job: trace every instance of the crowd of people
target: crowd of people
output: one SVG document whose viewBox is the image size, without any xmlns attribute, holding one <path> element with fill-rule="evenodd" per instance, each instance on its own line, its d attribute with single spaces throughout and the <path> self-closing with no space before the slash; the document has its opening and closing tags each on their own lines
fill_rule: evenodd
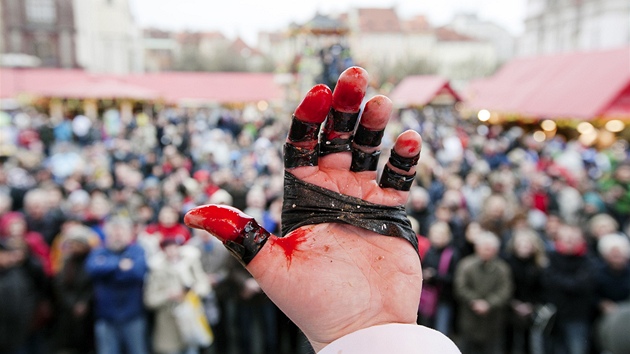
<svg viewBox="0 0 630 354">
<path fill-rule="evenodd" d="M 121 347 L 128 353 L 311 353 L 311 349 L 296 326 L 265 296 L 256 282 L 216 239 L 205 232 L 185 227 L 182 216 L 194 206 L 211 203 L 229 204 L 254 217 L 268 232 L 280 234 L 283 181 L 282 148 L 291 118 L 252 108 L 168 108 L 124 118 L 114 107 L 95 118 L 73 113 L 64 118 L 50 118 L 32 107 L 3 112 L 0 127 L 0 353 L 118 353 Z M 452 106 L 398 111 L 383 140 L 386 149 L 403 129 L 416 129 L 424 138 L 423 150 L 406 211 L 418 234 L 424 281 L 417 322 L 434 328 L 454 339 L 464 353 L 615 353 L 614 345 L 625 337 L 608 326 L 608 319 L 623 312 L 630 297 L 630 155 L 627 141 L 620 140 L 603 151 L 559 135 L 540 144 L 524 128 L 480 125 L 460 119 Z"/>
</svg>

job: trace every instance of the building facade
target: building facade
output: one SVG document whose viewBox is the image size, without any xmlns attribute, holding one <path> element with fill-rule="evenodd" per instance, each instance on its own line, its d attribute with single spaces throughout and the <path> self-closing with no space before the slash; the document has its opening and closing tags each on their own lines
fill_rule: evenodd
<svg viewBox="0 0 630 354">
<path fill-rule="evenodd" d="M 144 64 L 143 51 L 141 45 L 141 33 L 133 18 L 128 0 L 74 0 L 74 19 L 76 26 L 77 59 L 80 66 L 91 72 L 105 73 L 124 74 L 143 71 Z"/>
<path fill-rule="evenodd" d="M 320 19 L 319 23 L 330 24 L 337 22 L 337 31 L 312 31 L 314 21 L 323 16 L 318 14 L 310 21 L 302 25 L 295 25 L 287 31 L 290 35 L 266 33 L 259 37 L 260 50 L 274 59 L 277 68 L 291 68 L 291 72 L 309 72 L 314 77 L 318 76 L 313 71 L 310 58 L 318 59 L 320 50 L 334 43 L 339 43 L 349 48 L 354 63 L 363 66 L 379 81 L 386 81 L 402 75 L 417 74 L 439 74 L 452 79 L 464 81 L 474 77 L 484 76 L 492 73 L 502 60 L 497 44 L 489 37 L 473 37 L 449 27 L 434 28 L 424 16 L 416 16 L 406 19 L 399 18 L 395 7 L 389 8 L 354 8 L 334 18 L 325 21 Z M 508 33 L 504 30 L 500 33 Z"/>
<path fill-rule="evenodd" d="M 3 64 L 10 66 L 27 66 L 40 65 L 46 67 L 73 68 L 77 67 L 75 33 L 73 0 L 0 0 L 0 52 L 3 57 Z M 37 58 L 36 64 L 32 59 Z"/>
<path fill-rule="evenodd" d="M 565 52 L 598 50 L 616 48 L 630 45 L 630 1 L 624 0 L 528 0 L 525 24 L 525 30 L 518 46 L 518 55 L 529 56 Z"/>
</svg>

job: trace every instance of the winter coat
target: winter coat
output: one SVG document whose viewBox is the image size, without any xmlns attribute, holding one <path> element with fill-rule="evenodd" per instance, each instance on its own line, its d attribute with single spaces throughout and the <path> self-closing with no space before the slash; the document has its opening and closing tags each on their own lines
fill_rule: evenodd
<svg viewBox="0 0 630 354">
<path fill-rule="evenodd" d="M 577 321 L 589 321 L 594 311 L 594 302 L 596 279 L 596 268 L 595 263 L 589 255 L 565 255 L 558 252 L 551 252 L 549 258 L 549 265 L 543 273 L 542 280 L 545 298 L 557 307 L 557 314 L 556 321 L 563 322 L 572 320 Z"/>
<path fill-rule="evenodd" d="M 449 262 L 447 270 L 445 274 L 441 274 L 438 272 L 441 256 L 446 248 L 438 249 L 431 246 L 422 259 L 422 263 L 423 271 L 430 268 L 435 271 L 435 275 L 430 279 L 425 281 L 426 283 L 438 286 L 440 290 L 440 302 L 452 304 L 454 302 L 453 293 L 453 279 L 458 258 L 457 251 L 451 246 L 446 246 L 452 248 L 453 253 Z"/>
<path fill-rule="evenodd" d="M 597 270 L 597 293 L 596 291 L 597 301 L 607 300 L 619 303 L 630 299 L 630 264 L 627 264 L 622 270 L 614 270 L 603 261 L 600 261 Z"/>
<path fill-rule="evenodd" d="M 86 265 L 86 269 L 92 280 L 94 288 L 95 312 L 96 318 L 116 323 L 121 323 L 144 315 L 143 294 L 144 279 L 147 269 L 144 251 L 139 245 L 132 244 L 120 252 L 115 252 L 104 247 L 97 248 L 90 253 Z M 131 268 L 126 270 L 121 269 L 119 265 L 124 258 L 132 262 Z"/>
<path fill-rule="evenodd" d="M 501 333 L 504 325 L 506 306 L 511 298 L 513 287 L 509 266 L 502 260 L 498 258 L 485 262 L 475 255 L 471 255 L 461 260 L 456 270 L 454 282 L 454 290 L 458 305 L 459 312 L 458 319 L 459 328 L 462 334 L 471 340 L 478 342 L 485 341 Z M 486 315 L 478 315 L 469 307 L 472 300 L 483 299 L 489 303 L 490 309 Z"/>
<path fill-rule="evenodd" d="M 87 254 L 83 255 L 77 255 L 66 260 L 61 270 L 55 277 L 53 281 L 54 290 L 57 309 L 57 322 L 55 328 L 55 344 L 58 349 L 72 349 L 82 352 L 88 352 L 93 350 L 93 331 L 94 321 L 92 309 L 93 290 L 91 280 L 85 268 L 85 263 L 87 258 Z M 86 312 L 82 315 L 75 314 L 75 307 L 82 305 L 86 307 Z"/>
<path fill-rule="evenodd" d="M 514 283 L 514 294 L 513 298 L 522 302 L 533 303 L 539 303 L 541 300 L 542 285 L 541 280 L 543 269 L 542 267 L 538 266 L 533 258 L 522 259 L 511 254 L 506 257 L 506 261 L 510 267 Z"/>
<path fill-rule="evenodd" d="M 36 284 L 44 279 L 44 273 L 42 267 L 34 257 L 29 257 L 21 264 L 6 268 L 0 268 L 0 353 L 9 352 L 15 350 L 25 342 L 29 334 L 34 318 L 35 311 L 39 296 Z"/>
<path fill-rule="evenodd" d="M 179 250 L 181 259 L 176 263 L 170 263 L 162 252 L 158 254 L 150 261 L 151 269 L 148 276 L 144 293 L 144 301 L 147 307 L 155 311 L 155 322 L 152 336 L 154 351 L 161 353 L 170 353 L 182 351 L 186 346 L 179 331 L 173 311 L 179 302 L 171 298 L 174 294 L 184 294 L 188 288 L 201 297 L 206 296 L 210 291 L 210 286 L 201 265 L 198 249 L 188 246 L 181 246 Z"/>
</svg>

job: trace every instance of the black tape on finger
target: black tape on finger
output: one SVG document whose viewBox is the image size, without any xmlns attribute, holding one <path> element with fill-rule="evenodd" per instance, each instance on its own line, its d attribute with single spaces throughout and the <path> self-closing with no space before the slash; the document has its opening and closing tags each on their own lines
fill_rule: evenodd
<svg viewBox="0 0 630 354">
<path fill-rule="evenodd" d="M 340 112 L 334 109 L 331 109 L 327 117 L 322 133 L 322 137 L 320 147 L 320 155 L 322 156 L 333 153 L 344 152 L 351 151 L 352 134 L 358 120 L 359 112 L 351 113 Z M 339 135 L 346 135 L 346 137 L 342 137 Z"/>
<path fill-rule="evenodd" d="M 236 258 L 239 262 L 246 267 L 262 248 L 267 241 L 270 235 L 264 228 L 260 227 L 256 221 L 252 219 L 243 229 L 243 236 L 238 242 L 230 240 L 227 240 L 224 245 Z"/>
<path fill-rule="evenodd" d="M 298 147 L 290 143 L 285 143 L 283 148 L 284 158 L 284 162 L 285 168 L 291 168 L 309 166 L 318 166 L 318 144 L 316 144 L 314 148 L 306 148 Z"/>
<path fill-rule="evenodd" d="M 320 156 L 324 156 L 332 153 L 345 152 L 351 151 L 351 143 L 352 139 L 351 137 L 347 138 L 342 138 L 338 137 L 330 140 L 324 139 L 320 145 L 319 154 Z"/>
<path fill-rule="evenodd" d="M 291 125 L 288 136 L 291 141 L 295 142 L 299 142 L 313 140 L 317 140 L 321 124 L 322 123 L 310 123 L 301 121 L 294 116 L 293 116 Z"/>
<path fill-rule="evenodd" d="M 380 158 L 381 151 L 379 150 L 369 153 L 361 150 L 354 145 L 352 148 L 352 161 L 351 165 L 350 170 L 354 172 L 371 171 L 376 171 L 378 166 L 379 156 Z"/>
<path fill-rule="evenodd" d="M 410 157 L 404 157 L 400 155 L 392 148 L 391 153 L 389 160 L 390 164 L 394 167 L 406 171 L 410 171 L 412 167 L 416 165 L 418 161 L 420 156 L 420 152 L 414 156 Z"/>
<path fill-rule="evenodd" d="M 326 123 L 326 127 L 329 131 L 333 131 L 343 133 L 353 132 L 355 128 L 359 116 L 359 112 L 349 113 L 337 111 L 332 107 L 327 117 Z"/>
<path fill-rule="evenodd" d="M 302 226 L 326 223 L 342 223 L 351 225 L 386 236 L 400 237 L 410 242 L 416 251 L 418 250 L 418 242 L 417 237 L 406 214 L 404 206 L 388 206 L 370 203 L 361 199 L 345 195 L 302 181 L 290 173 L 285 172 L 284 185 L 285 189 L 282 214 L 282 236 Z"/>
<path fill-rule="evenodd" d="M 354 139 L 354 143 L 358 145 L 372 147 L 376 147 L 380 145 L 384 134 L 384 130 L 371 130 L 364 127 L 360 123 L 355 133 Z"/>
<path fill-rule="evenodd" d="M 383 136 L 384 130 L 369 130 L 359 123 L 359 125 L 354 136 L 352 148 L 352 162 L 350 170 L 354 172 L 371 171 L 376 171 L 378 165 L 378 161 L 381 153 L 380 150 L 370 152 L 368 151 L 379 146 Z"/>
<path fill-rule="evenodd" d="M 381 176 L 379 184 L 380 188 L 391 188 L 402 191 L 409 191 L 415 178 L 415 172 L 411 175 L 404 175 L 397 172 L 393 170 L 388 166 L 386 165 Z"/>
</svg>

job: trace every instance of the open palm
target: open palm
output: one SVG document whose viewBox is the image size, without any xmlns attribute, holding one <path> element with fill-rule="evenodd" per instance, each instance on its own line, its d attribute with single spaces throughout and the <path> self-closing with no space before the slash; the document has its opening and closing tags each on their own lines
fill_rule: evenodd
<svg viewBox="0 0 630 354">
<path fill-rule="evenodd" d="M 316 351 L 340 337 L 357 330 L 379 324 L 396 323 L 415 323 L 422 280 L 420 263 L 417 251 L 404 238 L 384 236 L 362 228 L 340 223 L 322 223 L 302 226 L 282 237 L 271 236 L 253 259 L 247 264 L 247 268 L 271 300 L 297 324 L 308 338 Z M 391 206 L 405 205 L 408 191 L 379 187 L 376 171 L 351 172 L 352 156 L 351 152 L 336 152 L 319 157 L 316 165 L 287 166 L 287 172 L 301 180 L 341 194 L 362 199 L 370 203 Z M 358 111 L 365 94 L 367 74 L 362 68 L 351 68 L 342 74 L 334 93 L 321 88 L 313 88 L 295 111 L 294 119 L 315 123 L 323 121 L 331 106 L 340 111 Z M 359 123 L 372 130 L 384 130 L 393 108 L 390 100 L 383 96 L 376 96 L 366 103 Z M 422 141 L 417 133 L 408 131 L 398 136 L 394 148 L 397 154 L 406 158 L 417 155 Z M 315 147 L 318 136 L 314 135 L 298 142 L 286 141 L 306 149 Z M 400 174 L 413 174 L 413 168 L 409 172 L 397 170 Z M 200 226 L 188 220 L 192 227 Z"/>
</svg>

